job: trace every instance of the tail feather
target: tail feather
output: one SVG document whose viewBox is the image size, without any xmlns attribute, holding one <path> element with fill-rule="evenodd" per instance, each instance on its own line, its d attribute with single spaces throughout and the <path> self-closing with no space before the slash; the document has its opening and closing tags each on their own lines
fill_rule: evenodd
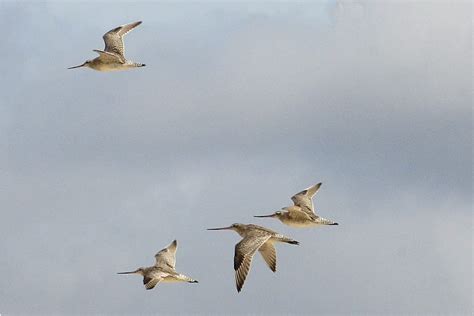
<svg viewBox="0 0 474 316">
<path fill-rule="evenodd" d="M 288 243 L 290 244 L 299 245 L 299 242 L 288 237 L 282 235 L 278 235 L 280 236 L 277 236 L 277 240 L 281 241 L 282 242 Z"/>
<path fill-rule="evenodd" d="M 177 279 L 184 282 L 193 283 L 198 283 L 198 281 L 187 276 L 182 274 L 180 274 L 176 276 Z"/>
<path fill-rule="evenodd" d="M 338 223 L 331 220 L 320 217 L 316 219 L 316 223 L 318 224 L 325 225 L 339 225 Z"/>
</svg>

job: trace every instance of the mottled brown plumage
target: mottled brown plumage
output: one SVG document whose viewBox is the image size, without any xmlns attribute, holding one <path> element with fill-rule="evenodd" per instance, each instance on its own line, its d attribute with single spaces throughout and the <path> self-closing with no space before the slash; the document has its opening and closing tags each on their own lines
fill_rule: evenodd
<svg viewBox="0 0 474 316">
<path fill-rule="evenodd" d="M 282 208 L 282 210 L 269 215 L 260 215 L 254 217 L 267 217 L 278 218 L 283 223 L 292 227 L 307 227 L 321 225 L 338 225 L 338 223 L 332 221 L 321 217 L 315 213 L 315 211 L 312 199 L 323 183 L 318 183 L 290 197 L 294 204 L 295 205 Z"/>
<path fill-rule="evenodd" d="M 107 71 L 120 70 L 145 66 L 145 64 L 137 63 L 127 60 L 124 55 L 124 46 L 123 37 L 143 22 L 139 21 L 130 24 L 122 25 L 111 30 L 103 35 L 103 39 L 105 43 L 105 47 L 103 51 L 98 49 L 92 50 L 99 54 L 99 56 L 92 60 L 88 60 L 80 65 L 68 68 L 71 69 L 82 67 L 88 67 L 98 71 Z"/>
<path fill-rule="evenodd" d="M 159 251 L 155 256 L 155 265 L 150 267 L 140 268 L 134 271 L 126 272 L 120 272 L 117 274 L 139 274 L 143 276 L 143 283 L 147 290 L 153 289 L 159 282 L 181 282 L 198 283 L 198 281 L 179 273 L 175 270 L 177 243 L 175 239 L 169 246 Z"/>
<path fill-rule="evenodd" d="M 234 266 L 237 291 L 240 292 L 250 269 L 253 257 L 257 250 L 259 251 L 270 269 L 274 272 L 276 271 L 276 251 L 273 244 L 276 242 L 283 242 L 293 244 L 299 244 L 297 241 L 261 226 L 250 224 L 234 224 L 228 227 L 207 229 L 210 230 L 235 230 L 243 239 L 235 245 L 234 262 Z"/>
</svg>

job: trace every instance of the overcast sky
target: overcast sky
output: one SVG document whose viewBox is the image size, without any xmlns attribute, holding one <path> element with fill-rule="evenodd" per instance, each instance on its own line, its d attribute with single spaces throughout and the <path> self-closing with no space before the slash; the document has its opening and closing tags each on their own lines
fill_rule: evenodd
<svg viewBox="0 0 474 316">
<path fill-rule="evenodd" d="M 0 70 L 0 193 L 2 214 L 0 222 L 0 314 L 276 314 L 328 314 L 435 313 L 470 314 L 472 310 L 472 14 L 470 2 L 371 2 L 353 1 L 228 3 L 204 2 L 155 3 L 109 2 L 24 2 L 0 0 L 0 26 L 3 30 Z M 271 273 L 260 256 L 256 255 L 242 293 L 236 293 L 233 266 L 234 245 L 241 239 L 235 232 L 206 232 L 207 227 L 226 226 L 235 222 L 263 225 L 300 241 L 300 246 L 277 244 L 277 273 Z M 124 72 L 102 73 L 87 69 L 66 70 L 96 56 L 92 49 L 103 49 L 102 34 L 116 26 L 139 20 L 144 23 L 126 36 L 126 57 L 148 66 Z M 309 229 L 292 229 L 276 220 L 252 218 L 289 205 L 291 195 L 321 180 L 322 186 L 314 203 L 319 213 L 341 225 Z M 154 253 L 178 238 L 177 270 L 199 280 L 199 284 L 161 284 L 151 291 L 145 291 L 140 276 L 115 274 L 154 264 Z"/>
</svg>

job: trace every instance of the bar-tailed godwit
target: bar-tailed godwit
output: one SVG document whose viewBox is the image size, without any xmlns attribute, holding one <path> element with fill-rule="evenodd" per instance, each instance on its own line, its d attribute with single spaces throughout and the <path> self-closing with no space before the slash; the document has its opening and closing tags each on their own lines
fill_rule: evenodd
<svg viewBox="0 0 474 316">
<path fill-rule="evenodd" d="M 198 281 L 179 273 L 175 270 L 177 243 L 175 239 L 169 246 L 159 251 L 155 256 L 155 265 L 150 267 L 141 267 L 134 271 L 126 272 L 120 272 L 117 274 L 138 274 L 143 276 L 143 283 L 147 290 L 153 289 L 159 282 L 179 282 L 198 283 Z"/>
<path fill-rule="evenodd" d="M 228 227 L 216 228 L 211 228 L 207 230 L 235 230 L 243 239 L 235 245 L 234 264 L 235 276 L 237 291 L 240 292 L 250 269 L 252 259 L 257 250 L 258 250 L 270 269 L 274 272 L 276 272 L 276 251 L 273 244 L 276 242 L 283 242 L 298 245 L 299 242 L 266 228 L 251 224 L 240 224 L 236 223 Z"/>
<path fill-rule="evenodd" d="M 127 60 L 124 55 L 124 46 L 123 37 L 133 29 L 142 23 L 141 21 L 131 23 L 117 27 L 104 34 L 103 39 L 105 43 L 105 50 L 93 50 L 99 54 L 99 56 L 92 60 L 88 60 L 80 65 L 68 68 L 71 69 L 82 67 L 87 67 L 99 71 L 108 71 L 121 70 L 145 66 L 145 64 L 137 63 Z"/>
<path fill-rule="evenodd" d="M 321 217 L 315 213 L 312 199 L 323 183 L 318 183 L 296 194 L 291 198 L 294 204 L 293 206 L 285 207 L 280 211 L 277 211 L 269 215 L 259 215 L 254 217 L 267 217 L 276 218 L 286 225 L 293 227 L 308 227 L 322 225 L 338 225 L 338 223 L 332 221 Z"/>
</svg>

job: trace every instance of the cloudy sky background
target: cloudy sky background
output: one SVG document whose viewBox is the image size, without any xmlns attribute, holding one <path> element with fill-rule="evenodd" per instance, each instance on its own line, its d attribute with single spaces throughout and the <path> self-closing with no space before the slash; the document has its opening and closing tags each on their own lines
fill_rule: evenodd
<svg viewBox="0 0 474 316">
<path fill-rule="evenodd" d="M 0 146 L 2 218 L 0 222 L 0 314 L 42 314 L 233 313 L 238 314 L 313 313 L 442 313 L 469 314 L 472 310 L 472 74 L 471 4 L 467 2 L 304 2 L 224 3 L 201 2 L 157 3 L 34 2 L 0 1 L 0 25 L 3 31 L 0 71 Z M 208 232 L 204 228 L 230 225 L 234 222 L 261 224 L 299 240 L 301 246 L 277 245 L 278 271 L 274 275 L 257 254 L 242 293 L 237 294 L 234 283 L 233 250 L 240 237 L 234 232 Z M 88 69 L 66 70 L 96 56 L 92 49 L 103 49 L 102 34 L 115 26 L 142 19 L 144 23 L 126 37 L 126 56 L 148 67 L 125 72 L 101 73 Z M 312 229 L 292 229 L 275 220 L 252 218 L 288 205 L 293 194 L 319 181 L 324 182 L 315 202 L 320 214 L 339 222 L 341 226 Z M 154 291 L 145 291 L 140 277 L 114 274 L 154 263 L 153 253 L 178 238 L 177 270 L 199 280 L 200 284 L 160 284 Z"/>
</svg>

